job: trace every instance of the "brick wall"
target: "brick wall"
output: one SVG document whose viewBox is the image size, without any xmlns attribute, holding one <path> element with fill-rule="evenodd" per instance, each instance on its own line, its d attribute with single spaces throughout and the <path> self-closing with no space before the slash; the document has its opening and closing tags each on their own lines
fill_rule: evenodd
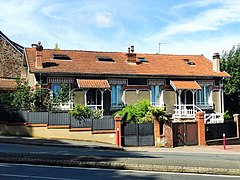
<svg viewBox="0 0 240 180">
<path fill-rule="evenodd" d="M 0 70 L 0 77 L 11 78 L 20 78 L 21 74 L 21 69 L 22 55 L 16 50 L 7 42 L 1 38 L 0 39 L 0 65 L 1 63 Z"/>
</svg>

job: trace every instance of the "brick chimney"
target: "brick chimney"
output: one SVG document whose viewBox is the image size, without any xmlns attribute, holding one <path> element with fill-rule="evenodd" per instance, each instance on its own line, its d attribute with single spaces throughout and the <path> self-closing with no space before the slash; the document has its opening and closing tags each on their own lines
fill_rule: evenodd
<svg viewBox="0 0 240 180">
<path fill-rule="evenodd" d="M 134 46 L 131 46 L 131 50 L 129 47 L 128 49 L 128 53 L 126 53 L 127 58 L 127 62 L 130 63 L 136 63 L 137 61 L 137 57 L 135 52 L 134 54 Z"/>
<path fill-rule="evenodd" d="M 43 46 L 42 46 L 40 41 L 39 40 L 38 44 L 32 44 L 32 47 L 34 47 L 35 45 L 36 51 L 35 67 L 37 69 L 43 69 L 42 60 L 42 56 Z"/>
<path fill-rule="evenodd" d="M 218 72 L 220 72 L 220 57 L 219 53 L 214 53 L 213 56 L 213 64 L 212 62 L 213 66 L 212 67 L 213 71 Z"/>
</svg>

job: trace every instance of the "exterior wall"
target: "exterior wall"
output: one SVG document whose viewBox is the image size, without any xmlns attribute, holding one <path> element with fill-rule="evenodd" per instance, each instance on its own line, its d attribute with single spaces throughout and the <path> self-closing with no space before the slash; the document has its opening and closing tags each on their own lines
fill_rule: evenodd
<svg viewBox="0 0 240 180">
<path fill-rule="evenodd" d="M 27 78 L 28 81 L 30 86 L 34 86 L 36 83 L 36 81 L 34 73 L 28 73 Z"/>
<path fill-rule="evenodd" d="M 173 91 L 165 90 L 163 93 L 163 100 L 166 106 L 166 112 L 169 113 L 173 113 L 174 111 L 174 104 L 176 104 L 176 95 L 175 91 Z"/>
<path fill-rule="evenodd" d="M 15 126 L 8 126 L 4 124 L 0 124 L 0 134 L 3 135 L 10 135 L 25 136 L 29 136 L 41 138 L 54 139 L 63 139 L 82 140 L 91 141 L 108 143 L 111 144 L 115 144 L 115 133 L 94 134 L 90 131 L 69 131 L 69 129 L 49 129 L 46 127 L 35 127 Z"/>
<path fill-rule="evenodd" d="M 212 95 L 214 106 L 215 104 L 215 112 L 220 112 L 221 103 L 220 102 L 220 95 L 219 91 L 213 91 Z"/>
<path fill-rule="evenodd" d="M 74 95 L 73 100 L 74 104 L 83 104 L 81 105 L 85 104 L 84 99 L 85 98 L 84 95 L 85 94 L 84 91 L 74 91 Z"/>
<path fill-rule="evenodd" d="M 0 39 L 0 65 L 1 63 L 0 70 L 0 77 L 11 78 L 20 78 L 21 76 L 21 75 L 22 55 L 15 49 L 12 47 L 13 46 L 1 38 Z"/>
<path fill-rule="evenodd" d="M 146 90 L 126 90 L 125 93 L 125 104 L 130 105 L 132 105 L 143 99 L 150 100 L 150 91 Z"/>
</svg>

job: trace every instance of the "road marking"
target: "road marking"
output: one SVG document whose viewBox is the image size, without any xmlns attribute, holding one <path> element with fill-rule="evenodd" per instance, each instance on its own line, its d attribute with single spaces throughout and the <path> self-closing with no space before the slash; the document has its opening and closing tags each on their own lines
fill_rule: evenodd
<svg viewBox="0 0 240 180">
<path fill-rule="evenodd" d="M 37 179 L 42 179 L 57 180 L 80 180 L 78 179 L 74 179 L 70 178 L 72 179 L 66 178 L 58 178 L 54 177 L 40 176 L 30 176 L 22 175 L 14 174 L 16 175 L 12 174 L 0 174 L 1 176 L 10 177 L 16 177 L 25 178 L 29 178 L 34 179 L 32 178 Z"/>
</svg>

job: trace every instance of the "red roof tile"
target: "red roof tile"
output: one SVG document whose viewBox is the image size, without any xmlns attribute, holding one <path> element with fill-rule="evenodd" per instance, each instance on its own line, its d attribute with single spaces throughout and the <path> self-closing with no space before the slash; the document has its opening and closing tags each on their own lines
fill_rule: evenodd
<svg viewBox="0 0 240 180">
<path fill-rule="evenodd" d="M 179 90 L 184 89 L 189 89 L 196 90 L 201 89 L 200 85 L 195 81 L 171 81 L 171 82 L 172 87 L 176 90 L 177 89 L 181 89 Z"/>
<path fill-rule="evenodd" d="M 203 56 L 201 55 L 175 55 L 153 54 L 136 54 L 138 59 L 140 57 L 147 59 L 149 62 L 137 63 L 127 63 L 127 58 L 126 53 L 120 52 L 103 52 L 91 51 L 59 50 L 45 49 L 42 51 L 42 55 L 43 69 L 39 70 L 35 69 L 34 65 L 36 52 L 35 48 L 26 48 L 27 58 L 29 62 L 30 70 L 31 72 L 54 73 L 63 73 L 81 75 L 137 75 L 170 76 L 206 76 L 225 77 L 230 76 L 224 72 L 214 72 L 212 69 L 212 62 Z M 52 58 L 53 54 L 64 54 L 70 57 L 72 60 L 53 60 Z M 97 57 L 107 57 L 112 58 L 115 62 L 105 62 L 97 61 Z M 195 65 L 190 65 L 183 59 L 188 59 L 195 63 Z"/>
<path fill-rule="evenodd" d="M 110 88 L 110 86 L 107 80 L 97 79 L 98 80 L 94 79 L 77 79 L 77 81 L 79 88 L 99 88 L 106 89 Z"/>
</svg>

